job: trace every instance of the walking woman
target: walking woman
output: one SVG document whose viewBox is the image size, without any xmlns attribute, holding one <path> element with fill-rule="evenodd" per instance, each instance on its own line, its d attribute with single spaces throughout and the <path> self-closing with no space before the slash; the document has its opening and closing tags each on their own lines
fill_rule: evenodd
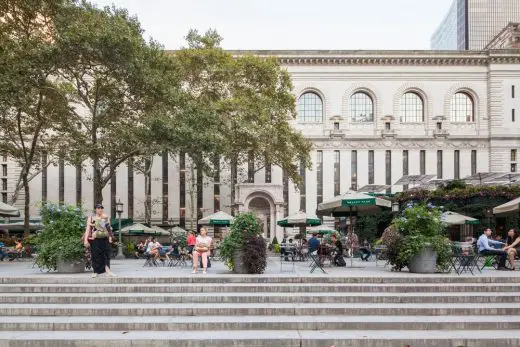
<svg viewBox="0 0 520 347">
<path fill-rule="evenodd" d="M 115 276 L 110 269 L 110 242 L 112 244 L 113 236 L 109 217 L 104 212 L 104 207 L 100 204 L 95 204 L 95 213 L 93 216 L 89 216 L 87 220 L 87 225 L 84 239 L 86 240 L 85 245 L 86 247 L 90 243 L 93 273 L 91 277 L 95 278 L 100 274 L 106 273 L 111 276 Z"/>
<path fill-rule="evenodd" d="M 208 257 L 210 253 L 212 239 L 208 236 L 208 232 L 206 228 L 200 228 L 200 235 L 196 238 L 196 242 L 195 247 L 193 251 L 193 274 L 197 274 L 199 263 L 199 257 L 203 258 L 202 259 L 203 269 L 203 273 L 206 274 L 208 263 Z"/>
</svg>

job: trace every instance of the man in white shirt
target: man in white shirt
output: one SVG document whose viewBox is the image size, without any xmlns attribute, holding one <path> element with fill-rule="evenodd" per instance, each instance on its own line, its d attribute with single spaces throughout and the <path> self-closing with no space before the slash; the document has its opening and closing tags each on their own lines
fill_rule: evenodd
<svg viewBox="0 0 520 347">
<path fill-rule="evenodd" d="M 493 248 L 492 245 L 504 245 L 504 242 L 495 241 L 490 238 L 492 232 L 490 228 L 487 228 L 484 232 L 479 238 L 477 242 L 477 246 L 478 248 L 479 254 L 486 256 L 490 255 L 491 256 L 495 256 L 498 258 L 499 264 L 498 270 L 509 270 L 505 265 L 507 255 L 506 251 L 499 249 Z"/>
</svg>

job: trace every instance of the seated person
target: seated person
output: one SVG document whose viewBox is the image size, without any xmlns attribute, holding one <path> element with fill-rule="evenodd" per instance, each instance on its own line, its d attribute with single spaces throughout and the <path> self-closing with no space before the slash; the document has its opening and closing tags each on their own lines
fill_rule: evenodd
<svg viewBox="0 0 520 347">
<path fill-rule="evenodd" d="M 145 240 L 141 240 L 139 244 L 136 247 L 135 257 L 138 259 L 142 256 L 143 256 L 146 250 Z"/>
<path fill-rule="evenodd" d="M 317 233 L 313 233 L 311 238 L 309 239 L 308 244 L 309 253 L 317 252 L 319 248 L 320 244 L 320 240 L 317 237 L 318 234 Z"/>
<path fill-rule="evenodd" d="M 365 240 L 363 246 L 364 247 L 359 248 L 359 250 L 361 253 L 361 260 L 369 262 L 368 261 L 370 257 L 371 253 L 370 249 L 370 245 L 368 244 L 367 240 Z"/>
<path fill-rule="evenodd" d="M 155 238 L 152 238 L 148 244 L 147 247 L 146 253 L 153 257 L 155 259 L 159 259 L 161 255 L 160 250 L 161 248 L 162 250 L 162 245 L 158 242 L 157 242 Z"/>
<path fill-rule="evenodd" d="M 308 243 L 306 239 L 302 239 L 302 243 L 300 248 L 299 251 L 302 256 L 306 256 L 307 255 L 309 251 L 308 247 Z"/>
<path fill-rule="evenodd" d="M 175 239 L 169 251 L 166 254 L 166 256 L 169 260 L 170 258 L 171 257 L 176 258 L 180 256 L 178 241 L 176 240 Z"/>
<path fill-rule="evenodd" d="M 507 251 L 510 263 L 512 268 L 510 269 L 514 270 L 516 269 L 515 260 L 515 259 L 519 254 L 520 256 L 520 237 L 515 230 L 516 229 L 510 229 L 507 235 L 506 246 L 503 251 Z"/>
<path fill-rule="evenodd" d="M 8 255 L 4 250 L 5 244 L 2 242 L 0 242 L 0 256 L 1 261 L 4 261 L 5 258 L 9 256 Z"/>
<path fill-rule="evenodd" d="M 489 255 L 493 256 L 497 256 L 499 263 L 498 270 L 509 270 L 505 266 L 507 252 L 503 250 L 499 250 L 491 247 L 498 244 L 503 245 L 503 243 L 490 239 L 491 234 L 492 232 L 490 228 L 487 228 L 479 238 L 477 244 L 478 250 L 480 254 L 485 256 Z"/>
<path fill-rule="evenodd" d="M 336 235 L 332 233 L 331 240 L 332 244 L 335 246 L 335 250 L 334 263 L 337 266 L 346 266 L 345 262 L 343 258 L 343 246 L 340 240 L 338 240 Z"/>
</svg>

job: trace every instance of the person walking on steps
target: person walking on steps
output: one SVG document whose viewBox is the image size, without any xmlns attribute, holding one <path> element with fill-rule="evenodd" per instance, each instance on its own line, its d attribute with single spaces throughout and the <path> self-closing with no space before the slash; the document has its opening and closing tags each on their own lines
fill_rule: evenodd
<svg viewBox="0 0 520 347">
<path fill-rule="evenodd" d="M 100 204 L 95 204 L 95 214 L 88 217 L 86 229 L 84 237 L 86 247 L 90 244 L 93 272 L 92 277 L 94 278 L 101 274 L 106 273 L 111 276 L 115 276 L 114 275 L 110 268 L 110 243 L 112 243 L 113 237 L 112 229 L 110 223 L 110 219 L 104 212 L 104 207 Z"/>
</svg>

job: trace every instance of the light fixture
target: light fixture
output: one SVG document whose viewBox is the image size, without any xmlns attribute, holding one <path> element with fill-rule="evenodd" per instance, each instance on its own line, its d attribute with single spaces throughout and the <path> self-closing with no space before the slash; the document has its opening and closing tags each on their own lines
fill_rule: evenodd
<svg viewBox="0 0 520 347">
<path fill-rule="evenodd" d="M 392 207 L 392 212 L 395 213 L 399 212 L 399 203 L 397 201 L 393 201 L 395 202 L 392 202 L 391 209 Z"/>
<path fill-rule="evenodd" d="M 115 205 L 116 205 L 116 212 L 120 214 L 124 213 L 123 212 L 123 208 L 124 204 L 119 200 L 118 201 Z"/>
</svg>

